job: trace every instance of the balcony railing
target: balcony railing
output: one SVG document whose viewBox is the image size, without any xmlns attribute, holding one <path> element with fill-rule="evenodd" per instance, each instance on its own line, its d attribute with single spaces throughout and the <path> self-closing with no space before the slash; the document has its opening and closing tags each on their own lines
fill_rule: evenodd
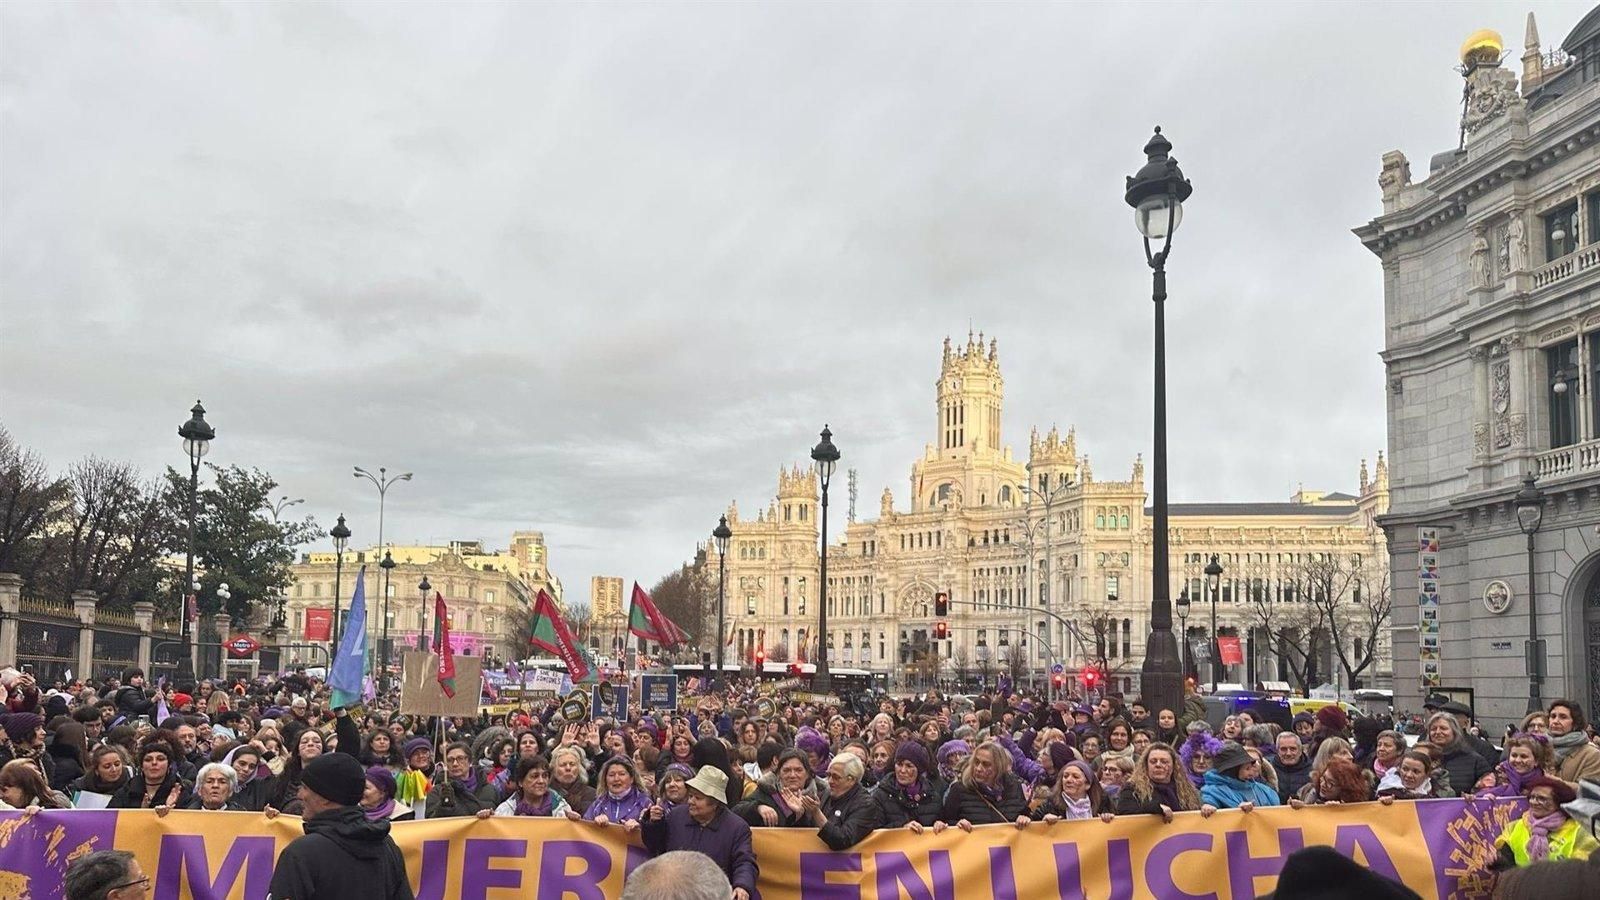
<svg viewBox="0 0 1600 900">
<path fill-rule="evenodd" d="M 1571 445 L 1543 452 L 1536 459 L 1536 475 L 1541 480 L 1563 478 L 1593 472 L 1600 471 L 1600 439 L 1583 443 Z"/>
<path fill-rule="evenodd" d="M 1600 244 L 1593 244 L 1566 255 L 1550 263 L 1534 272 L 1534 288 L 1539 289 L 1567 278 L 1577 273 L 1585 271 L 1600 264 Z"/>
</svg>

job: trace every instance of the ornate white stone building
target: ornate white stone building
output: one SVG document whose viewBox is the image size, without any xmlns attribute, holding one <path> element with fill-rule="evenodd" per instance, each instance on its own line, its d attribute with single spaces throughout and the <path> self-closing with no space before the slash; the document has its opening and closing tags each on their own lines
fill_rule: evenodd
<svg viewBox="0 0 1600 900">
<path fill-rule="evenodd" d="M 1538 636 L 1546 641 L 1544 697 L 1566 696 L 1600 708 L 1600 352 L 1600 9 L 1594 9 L 1575 26 L 1559 49 L 1545 51 L 1530 13 L 1521 58 L 1522 79 L 1501 64 L 1502 42 L 1495 32 L 1477 32 L 1462 48 L 1462 70 L 1468 89 L 1458 148 L 1434 155 L 1426 179 L 1414 183 L 1404 153 L 1384 153 L 1380 178 L 1383 213 L 1355 232 L 1382 261 L 1393 507 L 1382 522 L 1390 538 L 1396 585 L 1396 703 L 1416 710 L 1425 690 L 1471 690 L 1480 717 L 1497 725 L 1520 718 L 1528 703 L 1529 569 L 1526 541 L 1511 503 L 1526 473 L 1536 475 L 1547 497 L 1535 545 L 1532 580 Z"/>
<path fill-rule="evenodd" d="M 1072 677 L 1086 664 L 1103 665 L 1115 687 L 1135 692 L 1148 625 L 1150 532 L 1142 462 L 1134 460 L 1122 478 L 1097 479 L 1074 431 L 1031 432 L 1026 461 L 1017 460 L 1003 442 L 1004 387 L 997 343 L 970 336 L 964 347 L 945 342 L 936 387 L 934 440 L 911 465 L 904 503 L 884 489 L 878 519 L 844 525 L 829 550 L 830 664 L 890 673 L 899 683 L 933 676 L 975 678 L 1006 672 L 1036 679 L 1059 661 Z M 1362 463 L 1360 496 L 1300 492 L 1288 503 L 1175 504 L 1171 510 L 1171 565 L 1175 592 L 1187 589 L 1196 600 L 1187 624 L 1203 653 L 1209 631 L 1209 598 L 1202 590 L 1203 569 L 1214 552 L 1225 569 L 1216 596 L 1220 635 L 1239 637 L 1245 663 L 1228 667 L 1222 681 L 1296 680 L 1278 662 L 1283 638 L 1316 631 L 1315 683 L 1335 681 L 1331 634 L 1341 635 L 1350 658 L 1373 657 L 1360 675 L 1368 684 L 1388 678 L 1387 644 L 1358 634 L 1344 606 L 1325 605 L 1341 618 L 1333 630 L 1318 624 L 1306 597 L 1313 560 L 1324 559 L 1344 595 L 1387 596 L 1387 566 L 1375 517 L 1387 508 L 1387 472 L 1381 454 L 1373 478 Z M 776 496 L 750 519 L 731 504 L 726 511 L 733 534 L 727 563 L 730 658 L 749 661 L 759 647 L 770 659 L 815 657 L 818 588 L 818 484 L 812 469 L 796 467 L 779 471 Z M 950 594 L 949 638 L 936 640 L 934 600 L 938 591 Z M 707 547 L 707 570 L 716 571 L 715 547 Z"/>
</svg>

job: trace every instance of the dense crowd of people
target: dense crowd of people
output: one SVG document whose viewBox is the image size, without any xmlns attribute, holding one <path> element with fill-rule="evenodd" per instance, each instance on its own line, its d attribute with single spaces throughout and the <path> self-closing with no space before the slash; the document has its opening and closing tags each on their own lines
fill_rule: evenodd
<svg viewBox="0 0 1600 900">
<path fill-rule="evenodd" d="M 22 809 L 89 807 L 253 811 L 310 815 L 302 788 L 315 761 L 336 753 L 362 773 L 345 829 L 386 833 L 391 820 L 464 816 L 562 817 L 637 833 L 653 855 L 694 850 L 715 860 L 736 900 L 755 897 L 759 866 L 751 847 L 751 827 L 807 829 L 835 850 L 850 847 L 876 829 L 942 830 L 1148 815 L 1170 822 L 1177 813 L 1373 802 L 1388 804 L 1450 796 L 1525 797 L 1528 810 L 1496 838 L 1497 869 L 1588 857 L 1598 848 L 1591 831 L 1566 811 L 1583 780 L 1600 781 L 1600 745 L 1580 703 L 1559 699 L 1523 720 L 1499 749 L 1476 734 L 1467 707 L 1439 700 L 1414 747 L 1383 718 L 1350 718 L 1338 704 L 1296 716 L 1286 729 L 1244 711 L 1212 722 L 1199 695 L 1188 694 L 1181 709 L 1155 709 L 1107 695 L 1094 703 L 1045 703 L 1021 693 L 877 699 L 875 704 L 777 704 L 774 716 L 756 715 L 758 685 L 736 679 L 723 691 L 691 696 L 679 709 L 635 712 L 624 720 L 562 721 L 555 694 L 506 715 L 438 721 L 385 712 L 379 703 L 356 711 L 329 708 L 326 686 L 298 671 L 271 680 L 201 681 L 188 691 L 153 683 L 137 668 L 100 682 L 40 686 L 27 673 L 0 669 L 6 711 L 0 718 L 0 803 Z"/>
</svg>

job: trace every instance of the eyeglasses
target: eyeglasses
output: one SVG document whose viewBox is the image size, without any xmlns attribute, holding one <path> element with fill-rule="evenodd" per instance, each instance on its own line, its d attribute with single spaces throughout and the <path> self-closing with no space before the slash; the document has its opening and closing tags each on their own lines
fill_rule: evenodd
<svg viewBox="0 0 1600 900">
<path fill-rule="evenodd" d="M 1549 804 L 1553 805 L 1556 802 L 1553 796 L 1540 795 L 1536 794 L 1531 794 L 1526 798 L 1530 804 Z"/>
<path fill-rule="evenodd" d="M 150 878 L 147 876 L 139 879 L 111 886 L 107 890 L 108 892 L 125 888 L 137 886 L 144 890 L 150 886 Z"/>
</svg>

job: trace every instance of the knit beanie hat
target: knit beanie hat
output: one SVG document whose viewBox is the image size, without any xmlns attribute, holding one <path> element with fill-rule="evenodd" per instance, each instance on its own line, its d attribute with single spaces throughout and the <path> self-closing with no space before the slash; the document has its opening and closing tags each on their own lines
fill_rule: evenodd
<svg viewBox="0 0 1600 900">
<path fill-rule="evenodd" d="M 1072 749 L 1064 742 L 1054 742 L 1047 747 L 1052 766 L 1057 772 L 1076 759 Z"/>
<path fill-rule="evenodd" d="M 1079 770 L 1083 776 L 1087 784 L 1092 785 L 1097 784 L 1098 778 L 1092 765 L 1082 760 L 1071 760 L 1062 768 L 1074 768 Z"/>
<path fill-rule="evenodd" d="M 403 753 L 406 759 L 410 758 L 412 754 L 420 750 L 426 750 L 430 752 L 434 749 L 432 743 L 427 737 L 415 737 L 405 742 L 403 746 Z"/>
<path fill-rule="evenodd" d="M 896 764 L 902 761 L 908 762 L 917 768 L 920 775 L 927 775 L 931 768 L 931 761 L 927 750 L 920 744 L 913 741 L 906 741 L 899 744 L 896 748 L 893 759 Z"/>
<path fill-rule="evenodd" d="M 365 780 L 384 794 L 386 799 L 394 799 L 397 789 L 397 783 L 393 772 L 383 766 L 375 766 L 365 769 Z"/>
<path fill-rule="evenodd" d="M 945 764 L 954 754 L 971 754 L 970 746 L 967 742 L 960 740 L 952 740 L 941 745 L 937 752 L 937 759 L 940 764 Z"/>
<path fill-rule="evenodd" d="M 1343 732 L 1348 726 L 1348 717 L 1342 709 L 1335 705 L 1330 704 L 1323 707 L 1316 712 L 1316 721 L 1325 729 L 1332 732 Z"/>
<path fill-rule="evenodd" d="M 36 729 L 44 724 L 44 718 L 36 713 L 23 711 L 11 713 L 3 717 L 3 728 L 9 740 L 14 744 L 19 744 L 31 739 Z"/>
<path fill-rule="evenodd" d="M 365 790 L 366 774 L 354 757 L 344 753 L 335 752 L 321 754 L 306 764 L 302 771 L 302 781 L 305 786 L 323 798 L 342 806 L 358 805 Z"/>
</svg>

